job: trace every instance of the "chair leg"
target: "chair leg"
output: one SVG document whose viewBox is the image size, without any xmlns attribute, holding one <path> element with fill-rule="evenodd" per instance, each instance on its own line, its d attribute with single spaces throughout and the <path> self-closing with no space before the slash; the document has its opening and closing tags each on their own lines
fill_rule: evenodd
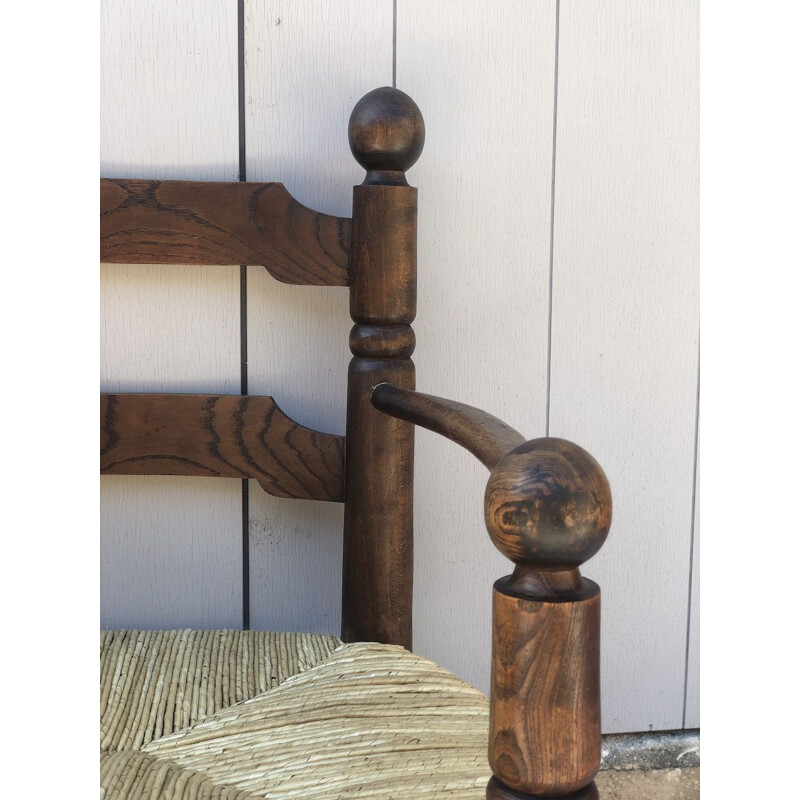
<svg viewBox="0 0 800 800">
<path fill-rule="evenodd" d="M 522 800 L 536 798 L 587 800 L 598 797 L 593 779 L 599 769 L 601 756 L 600 691 L 600 591 L 598 585 L 582 577 L 578 566 L 597 552 L 607 536 L 611 515 L 611 496 L 606 477 L 597 462 L 580 447 L 564 440 L 547 438 L 525 442 L 503 457 L 492 470 L 485 494 L 485 521 L 494 544 L 517 565 L 513 574 L 495 582 L 493 597 L 493 628 L 489 747 L 489 761 L 494 777 L 487 787 L 487 800 Z"/>
<path fill-rule="evenodd" d="M 519 792 L 507 787 L 494 776 L 487 785 L 486 800 L 552 800 L 552 796 L 548 798 L 542 795 L 535 795 Z M 576 792 L 566 795 L 559 796 L 558 800 L 599 800 L 599 795 L 597 787 L 593 780 L 589 785 L 584 787 Z"/>
</svg>

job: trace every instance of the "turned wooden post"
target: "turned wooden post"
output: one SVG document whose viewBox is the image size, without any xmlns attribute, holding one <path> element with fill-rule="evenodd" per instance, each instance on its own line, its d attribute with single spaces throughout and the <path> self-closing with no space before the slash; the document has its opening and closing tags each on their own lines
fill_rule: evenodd
<svg viewBox="0 0 800 800">
<path fill-rule="evenodd" d="M 494 776 L 487 785 L 486 800 L 524 800 L 528 798 L 560 797 L 564 800 L 590 800 L 599 796 L 593 779 L 600 765 L 601 741 L 599 678 L 600 587 L 582 577 L 577 567 L 596 553 L 607 537 L 611 519 L 611 496 L 608 481 L 597 461 L 578 446 L 562 439 L 546 438 L 529 441 L 513 449 L 493 467 L 485 494 L 485 521 L 493 543 L 517 565 L 514 573 L 495 582 L 493 596 L 493 638 L 490 713 L 489 761 Z"/>
<path fill-rule="evenodd" d="M 413 491 L 414 425 L 382 414 L 371 405 L 370 394 L 374 385 L 386 381 L 413 390 L 416 372 L 410 357 L 416 344 L 411 324 L 416 314 L 416 238 L 417 190 L 407 184 L 404 172 L 416 162 L 424 144 L 424 123 L 417 105 L 401 91 L 383 87 L 367 94 L 356 104 L 349 122 L 349 140 L 354 157 L 368 171 L 363 185 L 354 187 L 352 236 L 349 275 L 351 316 L 355 324 L 350 334 L 351 361 L 348 374 L 343 581 L 342 638 L 346 641 L 375 641 L 411 647 L 413 548 Z"/>
</svg>

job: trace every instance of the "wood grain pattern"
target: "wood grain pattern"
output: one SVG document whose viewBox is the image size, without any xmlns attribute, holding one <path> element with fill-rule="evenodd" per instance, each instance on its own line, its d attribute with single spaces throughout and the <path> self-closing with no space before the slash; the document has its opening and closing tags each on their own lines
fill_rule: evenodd
<svg viewBox="0 0 800 800">
<path fill-rule="evenodd" d="M 685 80 L 686 37 L 679 24 L 691 3 L 670 4 L 667 18 L 653 5 L 594 3 L 585 18 L 579 4 L 562 0 L 554 304 L 553 430 L 584 442 L 601 455 L 621 493 L 614 543 L 594 562 L 603 580 L 606 606 L 604 673 L 607 730 L 676 724 L 673 674 L 682 673 L 683 653 L 672 658 L 683 633 L 669 609 L 679 580 L 671 565 L 653 592 L 648 564 L 676 564 L 685 491 L 677 501 L 671 464 L 684 464 L 669 419 L 684 400 L 672 394 L 684 381 L 680 356 L 692 323 L 680 309 L 692 305 L 681 268 L 648 272 L 675 228 L 669 198 L 679 194 L 683 167 L 659 150 L 660 169 L 646 164 L 653 137 L 641 124 L 675 132 L 669 140 L 684 143 L 687 125 L 672 126 L 670 115 L 688 107 L 672 91 Z M 472 0 L 459 4 L 456 25 L 447 25 L 451 10 L 409 0 L 398 5 L 398 82 L 424 106 L 428 123 L 427 153 L 411 174 L 421 187 L 419 369 L 423 385 L 496 410 L 522 431 L 544 431 L 546 303 L 555 0 L 494 6 Z M 346 0 L 330 11 L 324 3 L 279 4 L 247 2 L 247 173 L 255 180 L 281 179 L 310 206 L 347 215 L 354 165 L 342 136 L 352 100 L 391 76 L 391 7 Z M 235 9 L 227 1 L 175 6 L 158 2 L 114 0 L 103 15 L 114 23 L 104 51 L 104 174 L 233 181 L 236 175 Z M 503 559 L 478 533 L 464 546 L 464 531 L 475 530 L 483 469 L 468 456 L 424 432 L 417 437 L 416 647 L 488 691 L 487 603 L 480 593 L 461 597 L 458 586 L 486 583 Z M 278 384 L 290 394 L 292 415 L 322 430 L 344 430 L 346 294 L 276 284 L 261 267 L 250 269 L 250 388 L 265 394 Z M 337 519 L 342 505 L 300 502 L 290 521 L 280 501 L 256 490 L 251 499 L 254 541 L 265 540 L 253 566 L 253 612 L 313 630 L 338 631 Z M 196 317 L 215 309 L 216 322 L 191 329 L 189 347 L 162 333 L 121 362 L 119 339 L 140 325 L 134 305 L 152 327 L 147 280 L 123 286 L 108 314 L 105 362 L 115 377 L 106 390 L 237 392 L 238 342 L 225 315 L 235 320 L 236 304 L 210 301 L 187 276 L 182 296 Z M 122 550 L 127 537 L 141 536 L 140 562 L 154 501 L 166 515 L 180 505 L 163 530 L 196 530 L 195 549 L 227 526 L 194 513 L 195 491 L 182 497 L 182 486 L 209 481 L 170 480 L 173 495 L 141 493 L 105 526 L 119 530 L 110 546 Z M 291 616 L 300 600 L 291 592 L 304 561 L 324 564 L 310 577 L 305 616 Z M 652 196 L 620 208 L 620 197 L 643 188 L 668 201 L 666 213 L 652 214 Z M 187 587 L 224 585 L 228 574 L 199 571 Z M 271 542 L 295 543 L 301 530 L 310 540 L 305 549 L 274 556 Z M 147 479 L 103 480 L 108 508 L 123 483 L 139 486 Z M 152 283 L 173 283 L 172 270 L 140 266 Z M 643 237 L 658 246 L 627 249 L 638 236 L 640 211 L 651 226 Z M 492 321 L 513 313 L 517 325 L 475 324 L 478 313 Z M 666 296 L 655 316 L 651 288 L 659 285 Z M 564 266 L 573 262 L 575 282 L 559 283 Z M 128 16 L 139 25 L 132 38 L 124 34 Z M 104 269 L 107 288 L 123 268 Z M 679 233 L 670 245 L 680 251 L 688 239 Z M 657 474 L 672 476 L 661 487 L 649 482 Z M 498 144 L 507 145 L 514 158 L 499 158 Z M 501 378 L 513 368 L 516 392 Z M 143 582 L 142 596 L 156 588 Z"/>
<path fill-rule="evenodd" d="M 199 0 L 193 3 L 166 3 L 161 0 L 102 0 L 100 7 L 100 176 L 206 181 L 236 181 L 238 173 L 237 58 L 237 9 L 229 0 Z M 242 625 L 241 481 L 225 479 L 101 476 L 101 622 L 104 627 L 234 628 Z M 240 392 L 239 266 L 100 265 L 101 325 L 101 392 L 189 392 L 235 394 Z M 261 267 L 256 268 L 272 287 L 283 288 Z M 339 504 L 312 503 L 316 506 L 339 508 Z"/>
<path fill-rule="evenodd" d="M 489 759 L 493 772 L 506 786 L 532 794 L 561 795 L 576 791 L 590 782 L 600 765 L 600 594 L 596 584 L 586 580 L 579 595 L 567 601 L 534 600 L 517 596 L 507 590 L 508 578 L 495 583 L 493 610 L 493 648 L 489 746 Z"/>
<path fill-rule="evenodd" d="M 255 478 L 268 493 L 281 497 L 342 501 L 344 497 L 344 438 L 309 430 L 289 419 L 270 397 L 195 395 L 101 394 L 101 473 L 123 475 L 175 475 L 213 477 Z"/>
<path fill-rule="evenodd" d="M 101 261 L 108 263 L 141 263 L 231 265 L 237 264 L 262 265 L 277 279 L 285 283 L 340 286 L 347 284 L 347 267 L 351 220 L 314 212 L 297 202 L 281 183 L 242 183 L 101 179 Z"/>
<path fill-rule="evenodd" d="M 592 564 L 592 575 L 604 588 L 603 671 L 605 733 L 681 728 L 684 687 L 699 317 L 698 21 L 696 0 L 663 3 L 634 0 L 561 0 L 556 188 L 554 231 L 550 434 L 578 441 L 601 461 L 617 497 L 613 538 Z"/>
<path fill-rule="evenodd" d="M 380 641 L 412 648 L 414 425 L 382 414 L 370 404 L 370 392 L 375 383 L 388 379 L 412 389 L 416 377 L 411 359 L 374 359 L 353 357 L 348 375 L 347 480 L 343 543 L 342 636 L 343 641 Z"/>
<path fill-rule="evenodd" d="M 585 789 L 599 769 L 601 756 L 600 682 L 600 593 L 597 584 L 582 579 L 578 567 L 598 552 L 608 535 L 611 516 L 611 491 L 603 470 L 591 455 L 574 443 L 553 437 L 527 441 L 503 457 L 492 470 L 485 492 L 484 509 L 487 530 L 495 546 L 517 565 L 513 574 L 495 582 L 493 598 L 492 681 L 490 703 L 489 763 L 506 796 L 523 799 L 527 794 L 563 796 Z M 492 797 L 491 782 L 486 795 Z"/>
<path fill-rule="evenodd" d="M 474 455 L 490 470 L 511 450 L 526 441 L 523 436 L 501 420 L 481 410 L 468 405 L 383 383 L 376 386 L 372 392 L 372 404 L 382 412 L 436 432 L 462 446 Z"/>
<path fill-rule="evenodd" d="M 600 465 L 590 454 L 572 442 L 553 437 L 531 440 L 517 447 L 502 458 L 493 469 L 484 494 L 484 512 L 487 529 L 494 544 L 508 558 L 518 565 L 544 570 L 575 569 L 598 552 L 608 536 L 612 514 L 612 498 L 608 480 Z"/>
</svg>

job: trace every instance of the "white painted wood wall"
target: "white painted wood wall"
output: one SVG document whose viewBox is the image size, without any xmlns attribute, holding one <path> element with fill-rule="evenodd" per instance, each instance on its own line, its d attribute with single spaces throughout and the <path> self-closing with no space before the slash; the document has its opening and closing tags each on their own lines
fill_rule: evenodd
<svg viewBox="0 0 800 800">
<path fill-rule="evenodd" d="M 419 389 L 484 407 L 532 437 L 549 433 L 578 441 L 603 463 L 615 494 L 614 524 L 605 548 L 583 571 L 603 586 L 603 692 L 605 732 L 699 727 L 695 480 L 698 379 L 698 92 L 696 0 L 462 0 L 458 4 L 410 0 L 246 0 L 243 15 L 246 178 L 282 181 L 299 201 L 330 214 L 350 215 L 351 186 L 364 177 L 347 146 L 346 125 L 353 103 L 368 90 L 394 81 L 420 104 L 428 126 L 425 152 L 408 177 L 420 190 L 418 347 L 415 355 Z M 240 174 L 237 0 L 104 0 L 102 4 L 101 175 L 235 181 Z M 242 485 L 234 480 L 102 477 L 102 623 L 104 627 L 241 627 L 242 623 Z M 106 265 L 102 267 L 102 390 L 239 393 L 241 386 L 240 268 Z M 463 450 L 421 429 L 417 441 L 414 649 L 488 690 L 491 584 L 509 568 L 490 543 L 482 522 L 483 467 Z M 246 284 L 247 391 L 273 395 L 288 414 L 307 426 L 344 433 L 349 320 L 346 290 L 287 286 L 249 266 Z M 253 628 L 339 632 L 342 506 L 272 498 L 252 483 L 249 494 L 250 621 Z"/>
</svg>

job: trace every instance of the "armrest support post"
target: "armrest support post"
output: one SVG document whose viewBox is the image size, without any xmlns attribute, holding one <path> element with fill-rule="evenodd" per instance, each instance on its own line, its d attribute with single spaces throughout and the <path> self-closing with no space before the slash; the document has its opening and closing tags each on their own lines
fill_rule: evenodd
<svg viewBox="0 0 800 800">
<path fill-rule="evenodd" d="M 561 439 L 549 438 L 532 440 L 512 450 L 493 468 L 485 494 L 485 520 L 492 542 L 517 565 L 513 574 L 495 582 L 493 596 L 493 633 L 489 749 L 489 761 L 494 775 L 487 788 L 487 800 L 521 800 L 551 797 L 590 800 L 598 797 L 593 778 L 600 766 L 601 740 L 599 665 L 600 591 L 596 584 L 581 577 L 578 567 L 598 551 L 607 536 L 611 518 L 611 495 L 607 480 L 597 461 L 575 444 Z"/>
</svg>

